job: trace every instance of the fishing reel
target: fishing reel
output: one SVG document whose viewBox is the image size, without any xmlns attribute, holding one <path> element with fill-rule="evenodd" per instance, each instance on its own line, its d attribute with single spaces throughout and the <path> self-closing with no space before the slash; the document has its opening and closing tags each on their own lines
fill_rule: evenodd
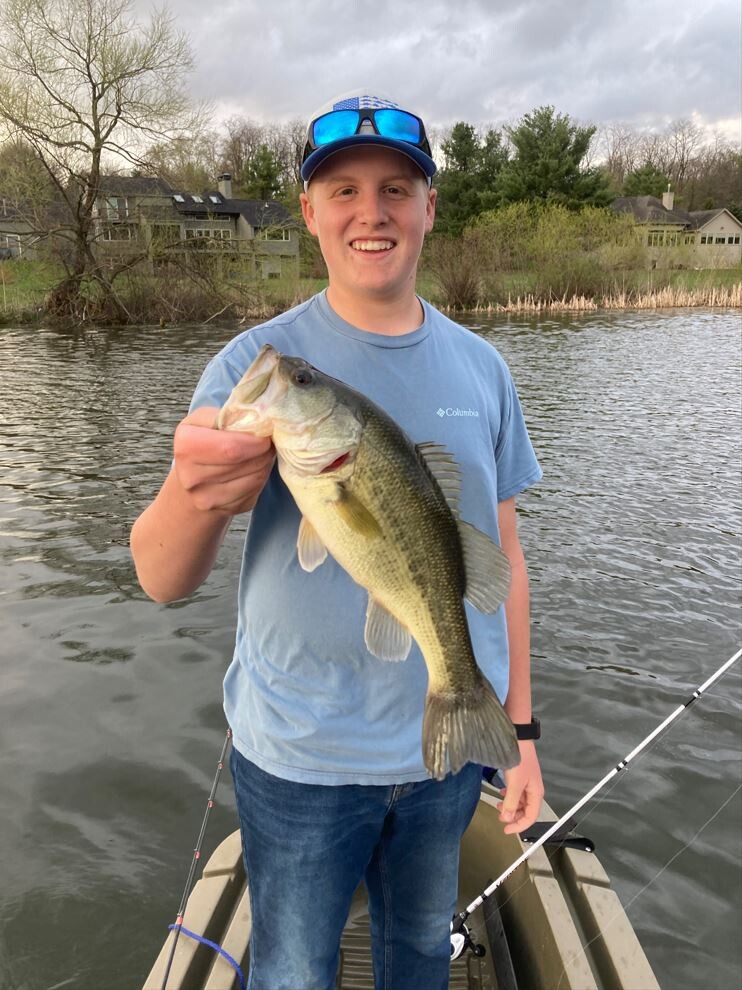
<svg viewBox="0 0 742 990">
<path fill-rule="evenodd" d="M 467 950 L 471 950 L 475 956 L 482 957 L 486 954 L 486 950 L 484 946 L 473 941 L 473 932 L 466 924 L 462 915 L 454 915 L 450 928 L 450 948 L 451 954 L 450 958 L 451 962 L 463 955 Z"/>
</svg>

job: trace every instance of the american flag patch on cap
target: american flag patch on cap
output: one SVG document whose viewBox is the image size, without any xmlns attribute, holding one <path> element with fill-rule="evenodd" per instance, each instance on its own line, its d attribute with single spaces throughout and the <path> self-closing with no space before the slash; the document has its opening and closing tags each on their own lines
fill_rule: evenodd
<svg viewBox="0 0 742 990">
<path fill-rule="evenodd" d="M 348 98 L 341 99 L 332 104 L 332 110 L 349 110 L 387 108 L 398 108 L 399 105 L 395 102 L 384 98 L 370 95 L 358 95 Z"/>
</svg>

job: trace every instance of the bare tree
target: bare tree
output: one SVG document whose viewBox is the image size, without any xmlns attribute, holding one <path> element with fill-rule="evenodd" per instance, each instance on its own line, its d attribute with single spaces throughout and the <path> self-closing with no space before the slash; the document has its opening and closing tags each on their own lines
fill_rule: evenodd
<svg viewBox="0 0 742 990">
<path fill-rule="evenodd" d="M 205 129 L 198 133 L 192 133 L 185 137 L 172 137 L 151 146 L 146 153 L 146 172 L 166 180 L 173 188 L 197 193 L 214 186 L 216 177 L 224 168 L 222 149 L 222 142 L 217 132 L 211 129 Z"/>
<path fill-rule="evenodd" d="M 667 129 L 666 137 L 670 159 L 669 175 L 676 186 L 682 186 L 686 181 L 691 163 L 705 142 L 705 137 L 703 129 L 689 119 L 681 119 L 671 122 Z"/>
<path fill-rule="evenodd" d="M 286 189 L 300 182 L 300 168 L 306 133 L 304 121 L 298 119 L 282 122 L 261 123 L 248 118 L 234 116 L 225 122 L 226 135 L 221 144 L 221 154 L 224 167 L 232 174 L 236 187 L 241 188 L 247 187 L 249 173 L 257 158 L 267 151 L 280 170 L 281 185 Z"/>
<path fill-rule="evenodd" d="M 193 123 L 189 101 L 182 88 L 182 75 L 193 65 L 187 38 L 174 29 L 172 19 L 165 9 L 153 11 L 147 23 L 138 23 L 132 16 L 133 0 L 4 0 L 0 8 L 0 137 L 31 146 L 55 190 L 55 202 L 39 216 L 30 211 L 29 220 L 37 229 L 37 233 L 59 244 L 67 275 L 51 294 L 50 307 L 74 320 L 81 312 L 86 289 L 92 282 L 119 311 L 124 309 L 113 287 L 113 275 L 102 268 L 95 253 L 95 211 L 103 169 L 142 166 L 141 149 L 156 136 L 161 139 L 184 133 Z"/>
<path fill-rule="evenodd" d="M 306 122 L 299 117 L 288 121 L 282 125 L 283 139 L 283 149 L 281 159 L 288 184 L 301 184 L 300 170 L 303 152 L 306 142 Z"/>
<path fill-rule="evenodd" d="M 262 144 L 265 144 L 264 129 L 263 125 L 248 118 L 237 116 L 232 116 L 224 124 L 226 134 L 221 143 L 221 156 L 225 169 L 231 173 L 236 187 L 241 187 L 244 183 L 249 163 L 254 157 Z"/>
<path fill-rule="evenodd" d="M 620 122 L 613 122 L 603 126 L 600 130 L 598 141 L 598 158 L 620 189 L 626 177 L 638 167 L 639 149 L 639 137 L 630 125 Z"/>
</svg>

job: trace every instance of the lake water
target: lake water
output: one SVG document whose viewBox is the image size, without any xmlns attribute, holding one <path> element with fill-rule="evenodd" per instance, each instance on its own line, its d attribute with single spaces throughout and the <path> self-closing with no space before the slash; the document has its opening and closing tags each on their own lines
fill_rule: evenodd
<svg viewBox="0 0 742 990">
<path fill-rule="evenodd" d="M 67 332 L 32 329 L 0 330 L 0 632 L 2 643 L 0 710 L 0 986 L 3 990 L 130 990 L 140 985 L 175 914 L 223 737 L 221 678 L 230 657 L 241 530 L 233 527 L 211 579 L 187 602 L 157 607 L 138 590 L 127 548 L 129 526 L 159 485 L 169 464 L 171 436 L 205 361 L 232 335 L 225 328 L 191 328 Z M 740 313 L 669 311 L 538 319 L 497 317 L 468 324 L 498 346 L 512 368 L 546 477 L 521 499 L 521 535 L 529 563 L 532 591 L 535 706 L 544 726 L 540 751 L 550 804 L 565 811 L 738 648 L 740 636 Z M 580 829 L 591 837 L 665 990 L 738 990 L 742 983 L 742 841 L 741 758 L 742 670 L 735 668 L 580 816 Z M 235 825 L 230 783 L 225 773 L 206 842 L 209 850 Z"/>
</svg>

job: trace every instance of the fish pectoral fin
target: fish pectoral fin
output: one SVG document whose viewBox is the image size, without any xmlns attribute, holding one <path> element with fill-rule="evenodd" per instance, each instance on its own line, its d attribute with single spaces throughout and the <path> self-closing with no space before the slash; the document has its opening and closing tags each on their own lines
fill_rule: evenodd
<svg viewBox="0 0 742 990">
<path fill-rule="evenodd" d="M 369 595 L 364 636 L 367 648 L 373 655 L 382 660 L 393 661 L 405 660 L 409 654 L 412 642 L 412 637 L 405 627 L 379 602 Z"/>
<path fill-rule="evenodd" d="M 339 484 L 337 498 L 334 504 L 343 521 L 353 530 L 360 535 L 367 537 L 377 537 L 381 535 L 381 529 L 375 517 L 357 497 Z"/>
<path fill-rule="evenodd" d="M 304 571 L 311 572 L 321 565 L 327 557 L 327 548 L 310 522 L 303 516 L 300 523 L 297 541 L 297 549 L 299 562 Z"/>
<path fill-rule="evenodd" d="M 480 611 L 491 614 L 505 601 L 509 592 L 511 572 L 510 563 L 507 556 L 498 545 L 493 542 L 488 535 L 462 520 L 457 520 L 463 550 L 466 574 L 466 585 L 465 598 Z"/>
</svg>

